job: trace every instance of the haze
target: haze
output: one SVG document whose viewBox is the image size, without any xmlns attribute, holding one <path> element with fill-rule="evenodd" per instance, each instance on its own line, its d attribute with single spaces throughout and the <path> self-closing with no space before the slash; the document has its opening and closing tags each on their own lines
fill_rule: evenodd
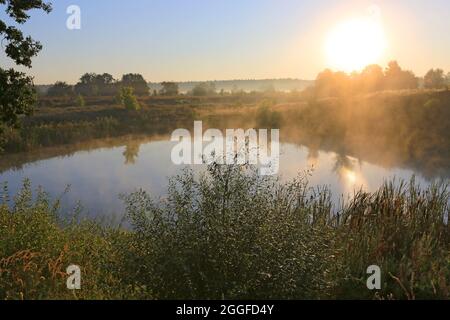
<svg viewBox="0 0 450 320">
<path fill-rule="evenodd" d="M 202 0 L 191 2 L 179 0 L 134 0 L 127 3 L 117 0 L 58 0 L 53 3 L 54 11 L 48 16 L 36 11 L 29 22 L 23 26 L 24 31 L 40 41 L 45 48 L 34 60 L 33 69 L 28 72 L 34 76 L 36 84 L 49 84 L 59 80 L 75 83 L 83 72 L 111 73 L 116 77 L 128 72 L 140 73 L 151 82 L 227 79 L 301 78 L 314 79 L 318 72 L 327 67 L 348 71 L 359 67 L 329 57 L 326 47 L 329 35 L 340 25 L 363 18 L 368 14 L 368 8 L 379 8 L 380 20 L 384 33 L 385 46 L 375 45 L 375 49 L 381 52 L 375 57 L 363 57 L 359 64 L 376 63 L 383 65 L 394 59 L 400 61 L 405 69 L 410 69 L 422 77 L 428 69 L 439 66 L 445 70 L 450 69 L 450 42 L 442 38 L 446 30 L 450 30 L 450 2 L 443 0 L 433 1 L 433 5 L 423 0 L 405 1 L 338 1 L 256 0 L 236 1 L 224 0 L 212 1 Z M 73 4 L 79 5 L 82 11 L 82 30 L 70 31 L 65 27 L 67 7 Z M 12 66 L 11 62 L 1 52 L 0 65 Z M 355 45 L 354 40 L 344 37 L 343 41 Z M 350 48 L 342 52 L 348 56 Z M 0 18 L 5 19 L 3 11 Z"/>
</svg>

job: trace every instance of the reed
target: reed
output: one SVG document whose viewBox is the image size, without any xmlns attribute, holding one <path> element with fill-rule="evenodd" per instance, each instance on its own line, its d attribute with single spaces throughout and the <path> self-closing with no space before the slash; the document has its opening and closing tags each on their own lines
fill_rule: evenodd
<svg viewBox="0 0 450 320">
<path fill-rule="evenodd" d="M 333 208 L 330 191 L 325 188 L 311 188 L 308 184 L 308 174 L 302 174 L 295 180 L 283 184 L 275 178 L 258 176 L 253 168 L 211 165 L 201 177 L 189 171 L 171 178 L 166 198 L 156 200 L 142 190 L 124 197 L 128 228 L 82 219 L 75 213 L 62 213 L 41 189 L 33 199 L 29 181 L 25 185 L 12 202 L 6 189 L 2 192 L 0 213 L 0 299 L 7 299 L 233 299 L 253 298 L 270 299 L 446 299 L 450 298 L 450 229 L 448 223 L 449 193 L 445 182 L 420 189 L 412 179 L 409 183 L 389 181 L 374 193 L 358 192 L 350 202 L 340 208 Z M 73 292 L 66 289 L 65 269 L 70 263 L 82 267 L 82 290 Z M 366 288 L 366 267 L 376 264 L 382 269 L 382 290 L 371 291 Z"/>
</svg>

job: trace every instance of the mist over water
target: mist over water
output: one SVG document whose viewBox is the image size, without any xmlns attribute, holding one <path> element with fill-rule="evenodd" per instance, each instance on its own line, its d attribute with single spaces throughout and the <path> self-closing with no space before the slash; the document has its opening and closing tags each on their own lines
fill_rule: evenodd
<svg viewBox="0 0 450 320">
<path fill-rule="evenodd" d="M 16 155 L 5 157 L 0 161 L 1 169 L 0 182 L 8 182 L 9 193 L 14 196 L 20 188 L 24 179 L 30 179 L 34 189 L 40 186 L 54 198 L 60 196 L 69 184 L 71 190 L 62 197 L 63 212 L 74 208 L 79 202 L 82 206 L 84 216 L 97 217 L 120 218 L 124 211 L 124 204 L 120 198 L 120 194 L 127 194 L 139 189 L 147 190 L 153 197 L 165 197 L 169 177 L 179 174 L 186 166 L 199 174 L 205 169 L 204 165 L 178 166 L 171 163 L 171 150 L 176 143 L 170 141 L 168 136 L 138 137 L 130 137 L 100 140 L 83 145 L 73 146 L 71 150 L 64 148 L 48 150 L 48 154 L 40 154 L 35 157 Z M 282 138 L 281 143 L 280 167 L 279 176 L 283 182 L 305 174 L 311 188 L 326 186 L 331 190 L 334 203 L 337 209 L 344 201 L 348 201 L 356 191 L 361 189 L 369 192 L 377 190 L 383 182 L 394 178 L 408 180 L 415 174 L 417 183 L 425 188 L 434 178 L 424 178 L 419 170 L 391 166 L 387 167 L 377 163 L 370 162 L 340 153 L 313 148 L 290 142 Z M 16 167 L 10 167 L 13 162 Z"/>
</svg>

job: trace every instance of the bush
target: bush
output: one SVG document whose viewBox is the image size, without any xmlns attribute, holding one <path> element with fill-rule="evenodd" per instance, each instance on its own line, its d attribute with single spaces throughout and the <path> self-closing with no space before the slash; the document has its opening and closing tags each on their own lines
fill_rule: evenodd
<svg viewBox="0 0 450 320">
<path fill-rule="evenodd" d="M 25 181 L 23 188 L 16 198 L 12 206 L 8 208 L 7 191 L 2 193 L 3 202 L 0 206 L 0 276 L 0 299 L 107 299 L 120 298 L 129 289 L 122 287 L 117 275 L 117 255 L 112 244 L 117 235 L 114 229 L 109 229 L 91 221 L 79 221 L 63 218 L 58 214 L 59 202 L 51 203 L 48 197 L 42 190 L 38 190 L 35 203 L 32 199 L 32 194 L 29 180 Z M 79 265 L 82 270 L 82 290 L 75 292 L 66 289 L 66 268 L 72 264 Z"/>
<path fill-rule="evenodd" d="M 155 204 L 146 193 L 141 191 L 127 197 L 127 212 L 134 230 L 135 261 L 146 268 L 138 268 L 134 277 L 147 286 L 152 286 L 157 298 L 194 299 L 317 298 L 325 292 L 331 284 L 330 277 L 335 261 L 332 254 L 333 240 L 330 232 L 330 205 L 327 191 L 310 201 L 307 198 L 304 180 L 300 179 L 286 185 L 278 184 L 273 178 L 261 178 L 254 170 L 244 174 L 240 167 L 213 166 L 209 168 L 208 174 L 199 180 L 194 179 L 193 172 L 186 172 L 170 182 L 168 200 Z M 310 223 L 312 211 L 304 210 L 305 205 L 316 209 L 314 219 Z"/>
<path fill-rule="evenodd" d="M 83 96 L 82 95 L 78 95 L 77 98 L 77 106 L 80 107 L 84 107 L 85 105 L 85 100 Z"/>
<path fill-rule="evenodd" d="M 139 110 L 141 107 L 139 103 L 133 93 L 133 88 L 131 87 L 124 87 L 120 89 L 119 94 L 119 100 L 120 102 L 126 109 L 131 110 Z"/>
<path fill-rule="evenodd" d="M 280 112 L 271 110 L 272 105 L 273 107 L 273 102 L 269 101 L 270 100 L 265 100 L 258 109 L 256 113 L 256 122 L 259 127 L 268 128 L 279 128 L 282 124 L 282 115 Z"/>
</svg>

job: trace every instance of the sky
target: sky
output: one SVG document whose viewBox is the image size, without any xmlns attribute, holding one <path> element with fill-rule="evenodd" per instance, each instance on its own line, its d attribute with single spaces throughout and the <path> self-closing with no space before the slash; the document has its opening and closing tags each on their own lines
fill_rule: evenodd
<svg viewBox="0 0 450 320">
<path fill-rule="evenodd" d="M 18 68 L 33 76 L 36 84 L 49 84 L 59 80 L 74 84 L 84 72 L 109 73 L 118 78 L 125 73 L 141 73 L 150 82 L 169 81 L 288 78 L 315 79 L 317 73 L 328 67 L 333 69 L 337 66 L 330 64 L 326 48 L 327 37 L 340 23 L 369 14 L 367 9 L 376 6 L 379 10 L 379 18 L 385 35 L 386 47 L 375 62 L 385 66 L 389 60 L 398 60 L 401 66 L 423 76 L 431 67 L 439 67 L 450 72 L 450 0 L 382 0 L 376 1 L 354 0 L 320 0 L 312 1 L 290 0 L 75 0 L 53 0 L 53 11 L 48 15 L 38 11 L 31 12 L 31 19 L 20 29 L 42 43 L 43 49 L 33 61 L 33 69 Z M 70 30 L 65 26 L 69 15 L 66 11 L 70 5 L 78 5 L 81 10 L 81 30 Z M 15 66 L 0 49 L 0 68 Z M 6 19 L 4 8 L 0 5 L 0 19 Z"/>
</svg>

